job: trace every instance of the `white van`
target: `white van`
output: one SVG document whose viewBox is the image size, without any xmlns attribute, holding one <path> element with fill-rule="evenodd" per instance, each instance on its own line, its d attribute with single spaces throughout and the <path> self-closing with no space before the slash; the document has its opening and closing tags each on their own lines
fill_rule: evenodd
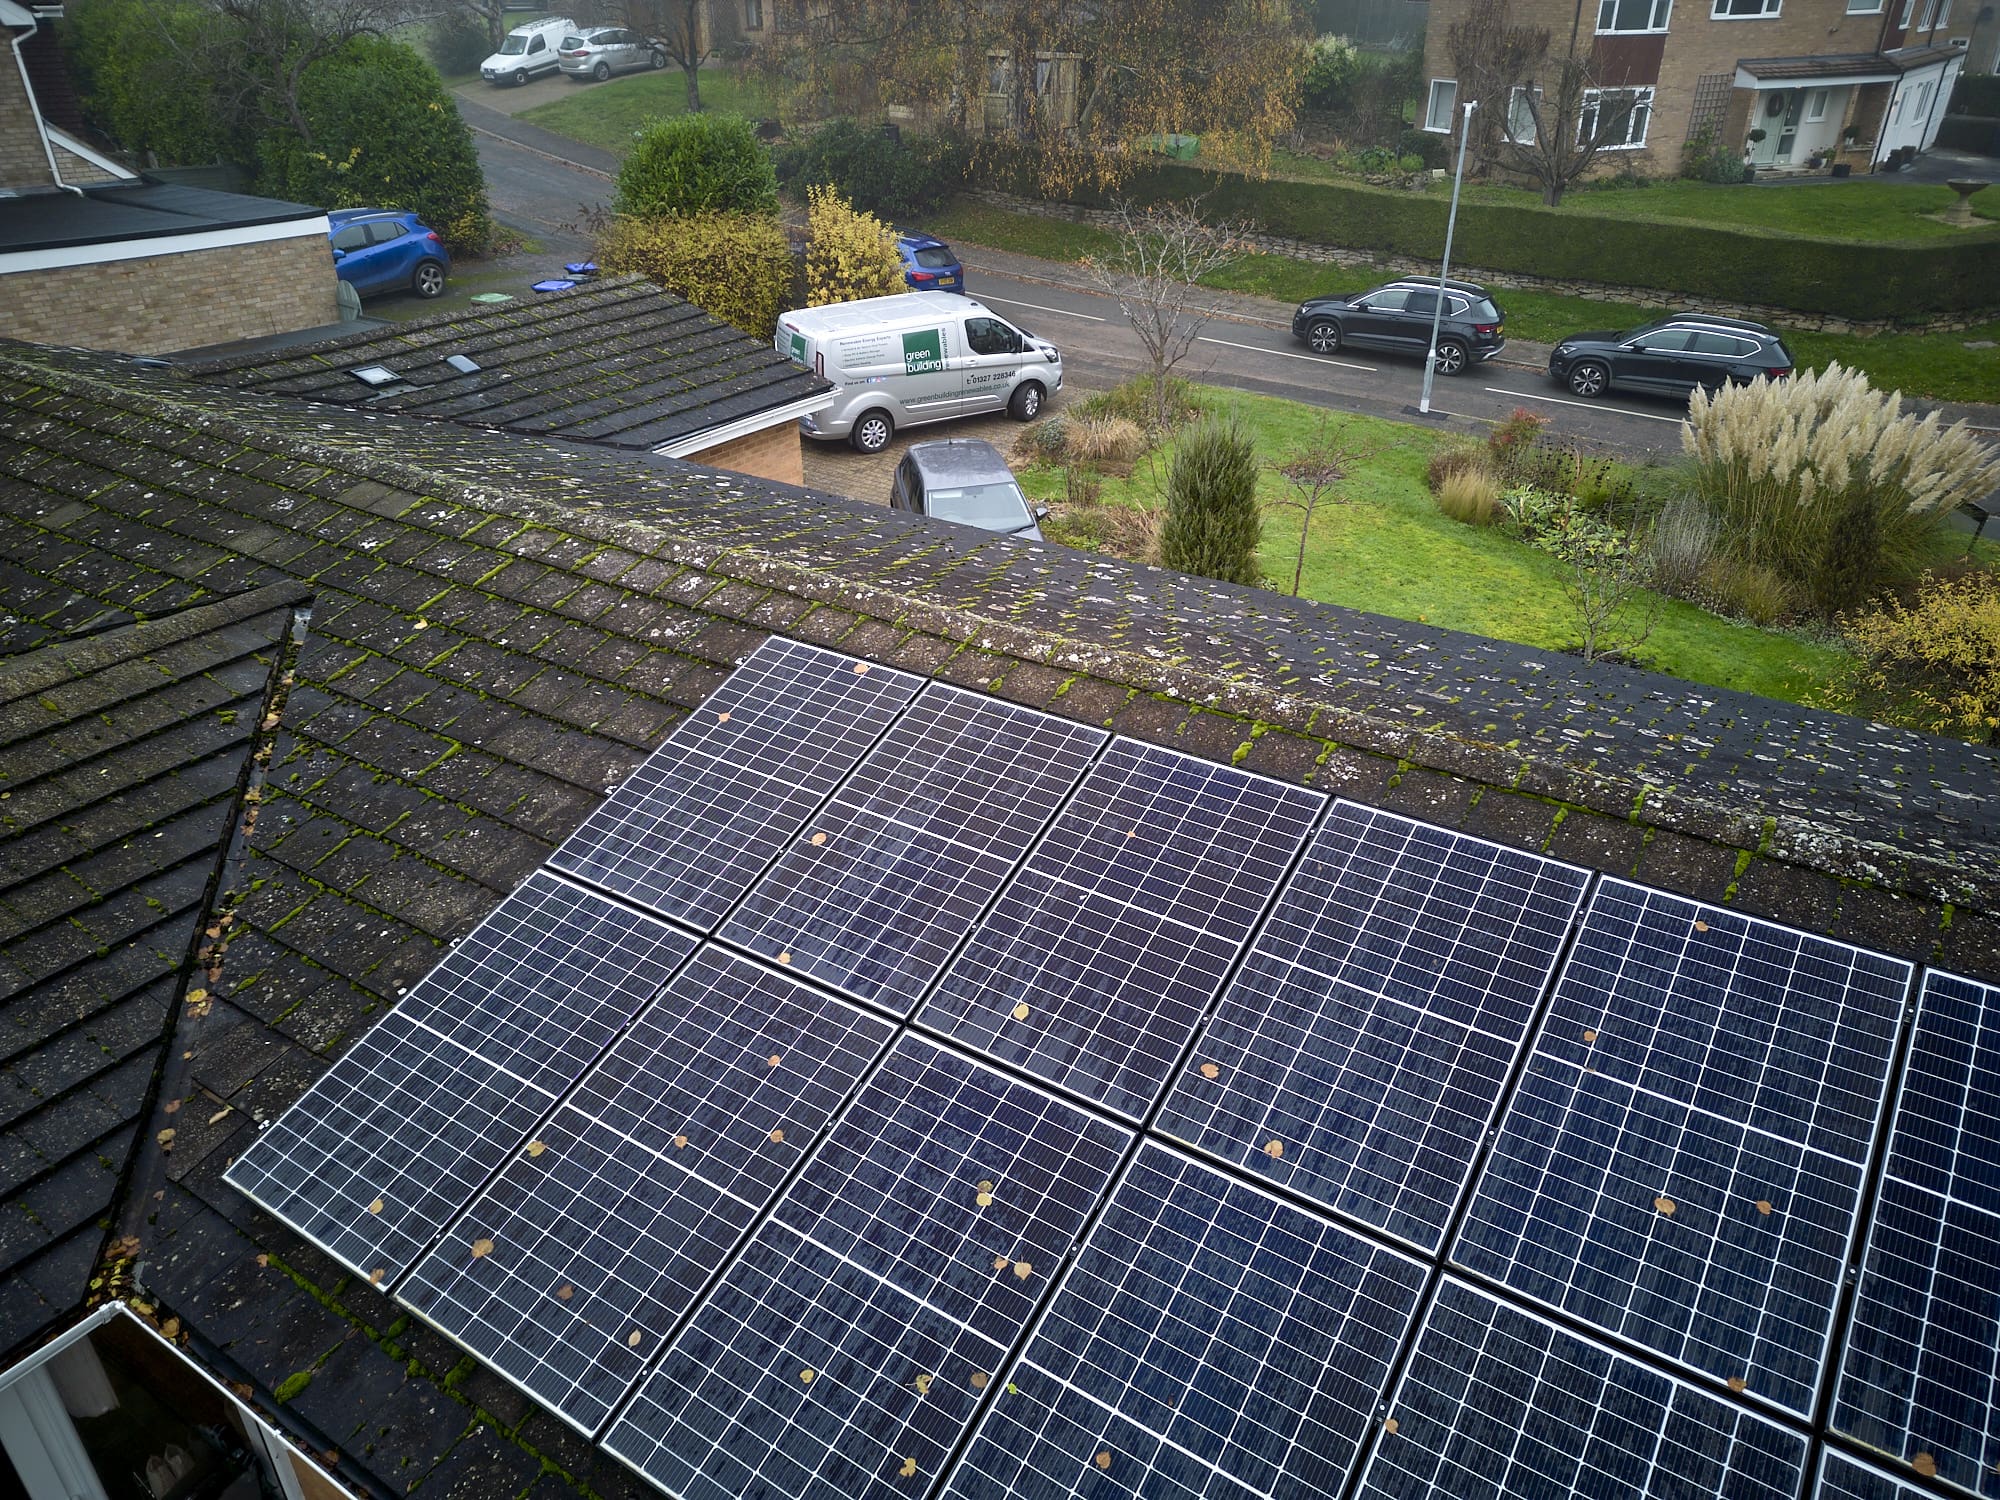
<svg viewBox="0 0 2000 1500">
<path fill-rule="evenodd" d="M 504 38 L 499 51 L 486 58 L 480 66 L 481 76 L 491 84 L 525 84 L 530 77 L 556 70 L 559 65 L 558 48 L 561 38 L 575 28 L 575 23 L 567 17 L 551 17 L 515 28 Z"/>
<path fill-rule="evenodd" d="M 809 438 L 846 439 L 861 453 L 880 452 L 899 428 L 1004 409 L 1023 422 L 1038 414 L 1048 395 L 1062 387 L 1062 368 L 1058 349 L 997 316 L 977 301 L 955 293 L 915 292 L 785 312 L 777 322 L 775 349 L 840 387 L 830 406 L 801 420 L 801 429 Z"/>
</svg>

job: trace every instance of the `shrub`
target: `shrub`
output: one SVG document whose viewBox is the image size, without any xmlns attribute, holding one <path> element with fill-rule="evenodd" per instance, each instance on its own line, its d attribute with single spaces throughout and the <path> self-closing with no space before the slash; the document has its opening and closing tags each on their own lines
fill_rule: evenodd
<svg viewBox="0 0 2000 1500">
<path fill-rule="evenodd" d="M 1070 418 L 1060 413 L 1047 416 L 1044 420 L 1024 428 L 1016 446 L 1024 446 L 1034 457 L 1045 460 L 1060 460 L 1066 453 L 1069 436 L 1073 425 Z"/>
<path fill-rule="evenodd" d="M 775 214 L 778 207 L 776 177 L 770 159 L 747 120 L 737 116 L 704 112 L 648 121 L 637 133 L 634 146 L 619 171 L 613 205 L 614 212 L 642 217 L 709 214 Z"/>
<path fill-rule="evenodd" d="M 1351 105 L 1351 89 L 1361 69 L 1359 51 L 1345 37 L 1326 33 L 1317 38 L 1310 46 L 1300 84 L 1302 98 L 1309 108 L 1330 111 L 1344 110 Z"/>
<path fill-rule="evenodd" d="M 1256 495 L 1258 474 L 1252 441 L 1235 420 L 1210 419 L 1189 430 L 1178 446 L 1168 480 L 1166 513 L 1158 541 L 1162 565 L 1185 572 L 1239 584 L 1254 584 L 1260 578 L 1255 555 L 1262 531 Z"/>
<path fill-rule="evenodd" d="M 2000 580 L 1989 574 L 1970 574 L 1954 578 L 1926 576 L 1910 605 L 1892 599 L 1842 621 L 1858 661 L 1847 685 L 1859 704 L 1886 717 L 1935 733 L 1954 735 L 1989 744 L 2000 744 Z"/>
<path fill-rule="evenodd" d="M 1144 429 L 1129 419 L 1112 416 L 1095 416 L 1081 419 L 1069 425 L 1066 451 L 1071 458 L 1086 463 L 1130 464 L 1147 451 L 1148 440 Z"/>
<path fill-rule="evenodd" d="M 899 141 L 885 132 L 843 119 L 823 126 L 800 143 L 783 148 L 775 158 L 777 175 L 787 188 L 802 195 L 812 185 L 836 187 L 858 208 L 893 221 L 908 221 L 933 211 L 964 183 L 968 158 L 965 149 L 952 137 L 942 134 L 912 134 Z"/>
<path fill-rule="evenodd" d="M 1787 623 L 1799 614 L 1799 590 L 1785 577 L 1772 569 L 1718 552 L 1706 561 L 1690 598 L 1712 613 L 1743 620 L 1767 628 Z"/>
<path fill-rule="evenodd" d="M 79 0 L 69 5 L 60 28 L 66 50 L 75 64 L 87 116 L 124 149 L 142 158 L 150 154 L 161 165 L 199 165 L 222 159 L 246 167 L 255 165 L 255 143 L 235 136 L 225 125 L 225 111 L 210 79 L 188 63 L 188 56 L 199 52 L 212 15 L 199 5 L 148 0 Z"/>
<path fill-rule="evenodd" d="M 482 62 L 493 50 L 491 38 L 483 21 L 469 8 L 448 8 L 430 23 L 426 51 L 441 74 L 475 73 Z"/>
<path fill-rule="evenodd" d="M 1077 404 L 1074 410 L 1079 417 L 1111 416 L 1124 418 L 1151 432 L 1156 424 L 1159 406 L 1154 378 L 1148 374 L 1128 380 L 1108 391 L 1094 393 Z M 1202 409 L 1194 384 L 1183 378 L 1169 375 L 1165 402 L 1170 430 L 1179 427 L 1199 416 Z"/>
<path fill-rule="evenodd" d="M 1549 418 L 1524 408 L 1516 408 L 1507 419 L 1495 425 L 1487 437 L 1487 451 L 1493 465 L 1502 475 L 1514 477 L 1519 460 L 1533 447 Z"/>
<path fill-rule="evenodd" d="M 1696 598 L 1704 573 L 1715 553 L 1717 527 L 1697 498 L 1680 495 L 1666 503 L 1647 534 L 1646 561 L 1649 580 L 1655 589 L 1678 598 Z"/>
<path fill-rule="evenodd" d="M 807 297 L 812 306 L 897 294 L 907 289 L 893 232 L 876 217 L 857 210 L 829 186 L 808 188 L 808 244 L 806 260 Z"/>
<path fill-rule="evenodd" d="M 1923 419 L 1903 414 L 1900 394 L 1874 392 L 1863 375 L 1834 365 L 1787 380 L 1725 388 L 1713 397 L 1696 390 L 1682 442 L 1694 460 L 1697 490 L 1721 528 L 1724 545 L 1740 560 L 1770 569 L 1791 580 L 1822 619 L 1853 607 L 1889 581 L 1914 571 L 1933 532 L 1959 504 L 1987 493 L 2000 479 L 2000 459 L 1993 458 L 1962 422 L 1942 430 L 1936 412 Z"/>
<path fill-rule="evenodd" d="M 288 132 L 270 131 L 259 141 L 259 194 L 327 207 L 377 206 L 417 212 L 454 252 L 483 251 L 492 235 L 483 175 L 470 133 L 433 66 L 407 45 L 377 36 L 361 36 L 306 69 L 298 101 L 311 135 L 311 145 Z"/>
<path fill-rule="evenodd" d="M 1517 481 L 1535 488 L 1568 495 L 1584 510 L 1629 510 L 1633 497 L 1633 486 L 1610 459 L 1591 457 L 1572 444 L 1537 442 L 1523 448 L 1510 450 L 1508 470 Z"/>
<path fill-rule="evenodd" d="M 1745 164 L 1739 153 L 1721 144 L 1712 128 L 1704 127 L 1693 135 L 1683 149 L 1680 174 L 1683 178 L 1724 184 L 1739 183 L 1745 180 Z"/>
<path fill-rule="evenodd" d="M 1483 445 L 1469 439 L 1453 437 L 1440 442 L 1433 450 L 1427 463 L 1426 484 L 1434 496 L 1451 476 L 1471 470 L 1492 474 Z"/>
<path fill-rule="evenodd" d="M 636 272 L 756 338 L 768 340 L 792 285 L 794 266 L 786 233 L 775 219 L 757 214 L 713 215 L 642 220 L 625 217 L 613 218 L 600 234 L 595 256 L 607 271 Z"/>
<path fill-rule="evenodd" d="M 1489 525 L 1499 518 L 1501 489 L 1498 479 L 1482 466 L 1476 465 L 1459 469 L 1447 475 L 1435 491 L 1438 507 L 1448 518 L 1470 525 Z"/>
</svg>

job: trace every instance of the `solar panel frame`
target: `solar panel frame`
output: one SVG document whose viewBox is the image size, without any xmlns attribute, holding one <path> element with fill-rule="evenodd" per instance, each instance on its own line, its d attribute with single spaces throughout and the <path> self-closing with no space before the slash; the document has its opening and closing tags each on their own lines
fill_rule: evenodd
<svg viewBox="0 0 2000 1500">
<path fill-rule="evenodd" d="M 917 1022 L 1134 1121 L 1143 1118 L 1255 930 L 1325 802 L 1324 795 L 1120 737 L 1106 749 L 935 986 Z"/>
<path fill-rule="evenodd" d="M 759 1492 L 802 1496 L 908 1494 L 905 1478 L 934 1479 L 971 1420 L 973 1409 L 1131 1145 L 1131 1132 L 908 1031 L 894 1043 L 794 1181 L 599 1440 L 605 1448 L 668 1493 L 684 1497 Z"/>
<path fill-rule="evenodd" d="M 333 1258 L 379 1286 L 393 1283 L 637 1011 L 664 985 L 697 942 L 683 930 L 538 870 L 485 919 L 231 1164 L 223 1178 Z M 538 1056 L 534 1039 L 549 1038 Z"/>
<path fill-rule="evenodd" d="M 909 1014 L 1110 736 L 1107 732 L 934 682 L 909 706 L 750 892 L 719 931 L 721 938 L 899 1015 Z"/>
<path fill-rule="evenodd" d="M 889 1040 L 891 1023 L 711 944 L 697 953 L 455 1221 L 449 1234 L 398 1284 L 398 1300 L 589 1437 L 642 1377 L 671 1331 Z"/>
<path fill-rule="evenodd" d="M 1574 1333 L 1452 1276 L 1444 1277 L 1426 1311 L 1355 1491 L 1360 1500 L 1476 1500 L 1528 1494 L 1539 1500 L 1599 1500 L 1616 1494 L 1655 1497 L 1729 1496 L 1731 1500 L 1792 1500 L 1804 1486 L 1808 1439 L 1755 1411 Z"/>
<path fill-rule="evenodd" d="M 922 678 L 777 636 L 769 636 L 554 852 L 547 866 L 707 933 L 717 924 L 919 690 Z M 648 842 L 662 826 L 674 829 L 675 840 Z"/>
<path fill-rule="evenodd" d="M 1332 807 L 1166 1097 L 1156 1129 L 1427 1252 L 1435 1250 L 1468 1186 L 1471 1171 L 1588 888 L 1590 873 L 1580 868 L 1341 800 Z"/>
<path fill-rule="evenodd" d="M 1310 1500 L 1342 1492 L 1374 1417 L 1428 1277 L 1428 1266 L 1148 1138 L 1134 1158 L 986 1409 L 944 1491 L 956 1500 L 1079 1493 L 1095 1483 L 1150 1498 L 1234 1495 Z"/>
<path fill-rule="evenodd" d="M 1827 1425 L 1900 1465 L 1928 1468 L 1947 1483 L 1983 1497 L 2000 1496 L 2000 1253 L 2000 1175 L 1994 1166 L 2000 1149 L 2000 988 L 1931 970 L 1918 997 L 1907 1064 L 1891 1127 L 1878 1194 L 1846 1327 Z"/>
<path fill-rule="evenodd" d="M 1928 1500 L 1933 1493 L 1831 1448 L 1822 1446 L 1819 1468 L 1810 1500 Z"/>
</svg>

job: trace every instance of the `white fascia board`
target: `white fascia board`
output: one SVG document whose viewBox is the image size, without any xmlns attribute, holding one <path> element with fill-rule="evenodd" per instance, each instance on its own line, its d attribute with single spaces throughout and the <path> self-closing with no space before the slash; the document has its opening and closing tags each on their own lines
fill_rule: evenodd
<svg viewBox="0 0 2000 1500">
<path fill-rule="evenodd" d="M 56 127 L 45 125 L 47 135 L 53 145 L 92 164 L 100 169 L 111 173 L 120 179 L 133 180 L 137 176 L 132 171 L 91 148 L 68 133 Z"/>
<path fill-rule="evenodd" d="M 1733 87 L 1758 91 L 1769 89 L 1785 90 L 1833 87 L 1895 82 L 1904 75 L 1888 70 L 1876 73 L 1864 73 L 1808 78 L 1762 80 L 1739 65 Z"/>
<path fill-rule="evenodd" d="M 8 253 L 0 253 L 0 274 L 68 268 L 316 236 L 324 240 L 329 236 L 329 222 L 323 214 L 312 218 L 267 224 Z M 329 248 L 329 272 L 333 265 Z"/>
<path fill-rule="evenodd" d="M 780 407 L 773 408 L 657 446 L 652 451 L 658 455 L 676 458 L 694 458 L 703 452 L 726 443 L 818 412 L 830 405 L 838 394 L 838 390 L 807 397 Z"/>
</svg>

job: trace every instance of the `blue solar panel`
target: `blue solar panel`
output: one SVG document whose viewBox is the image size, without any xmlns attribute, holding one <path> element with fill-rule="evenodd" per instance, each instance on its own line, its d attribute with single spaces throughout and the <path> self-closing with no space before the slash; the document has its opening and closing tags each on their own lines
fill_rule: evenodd
<svg viewBox="0 0 2000 1500">
<path fill-rule="evenodd" d="M 486 919 L 229 1168 L 225 1179 L 353 1269 L 379 1284 L 395 1279 L 643 1005 L 696 944 L 687 934 L 538 871 Z"/>
<path fill-rule="evenodd" d="M 1441 1241 L 1581 901 L 1589 876 L 1573 867 L 1341 801 L 1333 808 L 1164 1104 L 1159 1129 L 1427 1250 Z"/>
<path fill-rule="evenodd" d="M 861 1092 L 603 1438 L 606 1447 L 673 1496 L 908 1495 L 930 1485 L 1107 1185 L 1130 1136 L 1044 1093 L 906 1034 Z"/>
<path fill-rule="evenodd" d="M 722 929 L 721 937 L 901 1014 L 912 1009 L 1108 737 L 1104 732 L 933 683 L 896 723 Z"/>
<path fill-rule="evenodd" d="M 706 931 L 715 925 L 917 692 L 921 678 L 772 636 L 678 726 L 662 747 L 626 779 L 551 857 L 549 866 Z"/>
<path fill-rule="evenodd" d="M 1929 1492 L 1899 1480 L 1884 1472 L 1830 1449 L 1823 1449 L 1818 1479 L 1812 1492 L 1812 1500 L 1922 1500 Z"/>
<path fill-rule="evenodd" d="M 1367 1500 L 1597 1500 L 1643 1496 L 1655 1500 L 1725 1497 L 1729 1500 L 1791 1500 L 1801 1492 L 1807 1455 L 1805 1439 L 1734 1402 L 1666 1376 L 1447 1276 L 1440 1285 L 1398 1386 L 1357 1492 Z"/>
<path fill-rule="evenodd" d="M 890 1024 L 736 956 L 712 949 L 698 953 L 465 1212 L 398 1288 L 399 1299 L 588 1435 L 595 1431 L 661 1350 L 661 1343 L 889 1038 Z"/>
<path fill-rule="evenodd" d="M 1506 1112 L 1451 1256 L 1454 1262 L 1802 1416 L 1812 1412 L 1858 1217 L 1862 1182 L 1883 1098 L 1908 965 L 1620 882 L 1603 882 L 1590 907 L 1516 1096 Z"/>
<path fill-rule="evenodd" d="M 1034 849 L 922 1010 L 920 1020 L 996 1057 L 1136 1119 L 1151 1105 L 1291 862 L 1324 798 L 1313 793 L 1169 751 L 1121 740 L 1114 742 Z"/>
<path fill-rule="evenodd" d="M 1302 1500 L 1341 1493 L 1386 1389 L 1393 1356 L 1409 1328 L 1426 1275 L 1421 1262 L 1381 1248 L 1165 1148 L 1148 1142 L 1116 1192 L 953 1474 L 947 1494 L 966 1500 L 1104 1492 L 1147 1496 L 1149 1500 L 1239 1493 Z"/>
<path fill-rule="evenodd" d="M 1850 1321 L 1830 1425 L 1920 1473 L 1936 1475 L 1983 1496 L 2000 1496 L 2000 989 L 1933 972 L 1923 988 L 1876 1211 Z"/>
</svg>

